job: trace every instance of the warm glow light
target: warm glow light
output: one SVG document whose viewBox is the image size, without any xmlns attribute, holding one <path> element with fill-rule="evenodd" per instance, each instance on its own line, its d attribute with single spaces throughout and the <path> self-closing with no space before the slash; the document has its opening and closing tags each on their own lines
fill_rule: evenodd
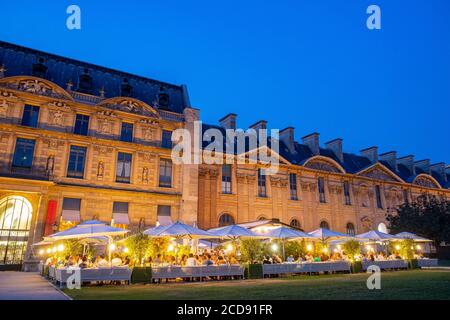
<svg viewBox="0 0 450 320">
<path fill-rule="evenodd" d="M 328 248 L 324 247 L 322 251 L 325 253 L 329 252 L 328 251 Z"/>
<path fill-rule="evenodd" d="M 335 248 L 333 251 L 336 253 L 338 252 L 338 249 Z"/>
<path fill-rule="evenodd" d="M 337 249 L 340 250 L 341 250 L 342 246 L 341 248 L 341 245 L 337 245 Z"/>
<path fill-rule="evenodd" d="M 307 248 L 308 251 L 312 251 L 312 246 L 313 245 L 309 244 L 308 243 Z"/>
<path fill-rule="evenodd" d="M 395 248 L 396 250 L 400 250 L 400 245 L 396 245 Z"/>
<path fill-rule="evenodd" d="M 116 249 L 116 245 L 112 243 L 109 245 L 109 250 L 112 251 L 114 251 Z"/>
<path fill-rule="evenodd" d="M 232 244 L 228 244 L 227 247 L 227 251 L 232 251 L 233 249 L 233 248 Z"/>
<path fill-rule="evenodd" d="M 57 247 L 53 247 L 52 250 L 53 253 L 57 252 Z"/>
<path fill-rule="evenodd" d="M 278 245 L 274 243 L 274 245 L 273 243 L 271 247 L 273 251 L 277 251 L 278 247 Z"/>
<path fill-rule="evenodd" d="M 422 249 L 420 245 L 417 245 L 416 248 L 417 250 L 421 250 Z"/>
<path fill-rule="evenodd" d="M 156 227 L 160 226 L 160 222 L 158 220 L 156 223 Z"/>
<path fill-rule="evenodd" d="M 64 250 L 64 245 L 62 244 L 61 243 L 58 247 L 58 251 L 61 252 Z"/>
<path fill-rule="evenodd" d="M 44 250 L 42 248 L 39 252 L 39 255 L 43 255 L 44 254 Z"/>
<path fill-rule="evenodd" d="M 47 254 L 50 254 L 51 253 L 51 249 L 49 248 L 46 250 Z"/>
<path fill-rule="evenodd" d="M 128 253 L 129 251 L 129 250 L 126 246 L 123 250 L 124 253 Z"/>
<path fill-rule="evenodd" d="M 173 244 L 169 244 L 168 248 L 168 252 L 170 252 L 174 250 L 174 248 Z"/>
</svg>

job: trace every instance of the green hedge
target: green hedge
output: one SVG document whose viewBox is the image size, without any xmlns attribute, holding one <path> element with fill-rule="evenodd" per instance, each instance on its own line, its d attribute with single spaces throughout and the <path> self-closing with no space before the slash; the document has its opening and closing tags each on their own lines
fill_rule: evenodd
<svg viewBox="0 0 450 320">
<path fill-rule="evenodd" d="M 354 273 L 359 273 L 363 271 L 362 262 L 360 261 L 354 261 L 351 265 L 351 272 Z"/>
<path fill-rule="evenodd" d="M 412 260 L 408 260 L 408 269 L 418 269 L 420 268 L 418 264 L 418 260 L 416 259 L 410 259 Z"/>
<path fill-rule="evenodd" d="M 245 266 L 245 270 L 244 275 L 245 279 L 258 279 L 263 278 L 263 265 L 261 264 L 248 264 Z"/>
<path fill-rule="evenodd" d="M 140 283 L 150 283 L 152 279 L 152 268 L 150 267 L 134 267 L 132 271 L 131 279 L 131 283 L 135 284 Z"/>
</svg>

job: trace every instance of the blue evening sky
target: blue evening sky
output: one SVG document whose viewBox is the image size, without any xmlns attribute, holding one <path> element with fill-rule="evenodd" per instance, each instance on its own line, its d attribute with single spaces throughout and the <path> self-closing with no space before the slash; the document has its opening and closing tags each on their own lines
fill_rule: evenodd
<svg viewBox="0 0 450 320">
<path fill-rule="evenodd" d="M 356 152 L 372 145 L 378 145 L 380 153 L 396 149 L 399 156 L 414 154 L 417 160 L 431 158 L 432 163 L 443 161 L 450 163 L 450 0 L 279 0 L 275 1 L 233 0 L 185 0 L 109 1 L 91 0 L 25 1 L 2 1 L 0 25 L 0 39 L 10 42 L 176 84 L 187 84 L 193 106 L 201 109 L 202 120 L 213 123 L 229 112 L 238 113 L 238 126 L 244 128 L 261 119 L 267 120 L 270 128 L 296 127 L 296 139 L 315 131 L 319 132 L 322 143 L 337 137 L 343 138 L 345 151 Z M 81 7 L 82 27 L 81 31 L 70 31 L 65 27 L 66 7 L 74 3 Z M 371 4 L 380 5 L 382 12 L 382 31 L 371 31 L 366 28 L 366 8 Z"/>
</svg>

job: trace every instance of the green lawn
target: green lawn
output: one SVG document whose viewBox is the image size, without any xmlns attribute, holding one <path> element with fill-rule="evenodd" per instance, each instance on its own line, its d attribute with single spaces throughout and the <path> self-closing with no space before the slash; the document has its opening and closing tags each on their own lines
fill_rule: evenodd
<svg viewBox="0 0 450 320">
<path fill-rule="evenodd" d="M 414 270 L 412 271 L 382 272 L 381 280 L 381 290 L 368 290 L 366 286 L 366 280 L 369 274 L 304 276 L 294 276 L 286 278 L 279 278 L 252 280 L 226 281 L 211 281 L 200 283 L 173 283 L 121 286 L 103 286 L 83 287 L 79 290 L 65 290 L 66 293 L 75 299 L 172 299 L 198 299 L 202 300 L 221 299 L 230 300 L 241 299 L 450 299 L 450 271 L 434 270 Z"/>
</svg>

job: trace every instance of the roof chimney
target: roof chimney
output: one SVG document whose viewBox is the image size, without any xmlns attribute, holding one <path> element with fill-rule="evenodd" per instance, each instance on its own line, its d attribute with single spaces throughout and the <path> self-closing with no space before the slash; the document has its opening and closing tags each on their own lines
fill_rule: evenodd
<svg viewBox="0 0 450 320">
<path fill-rule="evenodd" d="M 325 143 L 326 149 L 328 149 L 332 151 L 336 156 L 339 160 L 341 162 L 343 162 L 343 156 L 342 145 L 343 139 L 339 138 L 332 140 Z"/>
<path fill-rule="evenodd" d="M 319 138 L 319 133 L 315 132 L 301 138 L 302 139 L 302 143 L 308 146 L 313 154 L 313 155 L 317 155 L 320 153 Z"/>
<path fill-rule="evenodd" d="M 450 165 L 447 165 L 445 169 L 445 173 L 449 175 L 450 175 Z"/>
<path fill-rule="evenodd" d="M 397 171 L 397 161 L 396 163 L 397 157 L 397 152 L 395 151 L 391 151 L 379 155 L 380 160 L 387 162 L 391 168 L 392 169 L 395 171 Z"/>
<path fill-rule="evenodd" d="M 362 150 L 360 150 L 360 154 L 365 157 L 369 159 L 372 164 L 377 162 L 378 160 L 378 148 L 377 146 L 373 146 Z"/>
<path fill-rule="evenodd" d="M 228 114 L 219 120 L 220 125 L 224 128 L 227 129 L 236 129 L 236 119 L 237 115 L 233 113 L 230 113 Z"/>
<path fill-rule="evenodd" d="M 441 163 L 437 163 L 430 166 L 430 170 L 433 172 L 437 173 L 444 181 L 447 181 L 445 171 L 446 171 L 445 167 L 445 163 L 443 162 L 439 162 Z"/>
<path fill-rule="evenodd" d="M 255 130 L 258 131 L 261 129 L 266 129 L 267 121 L 263 120 L 261 120 L 257 122 L 249 127 L 250 128 Z"/>
<path fill-rule="evenodd" d="M 419 168 L 420 169 L 426 173 L 429 174 L 430 172 L 430 159 L 423 159 L 425 160 L 416 161 L 414 164 L 415 168 Z M 417 170 L 416 171 L 417 173 Z"/>
<path fill-rule="evenodd" d="M 397 159 L 397 164 L 400 164 L 405 166 L 411 173 L 411 175 L 415 175 L 414 161 L 414 157 L 413 155 L 409 155 Z"/>
<path fill-rule="evenodd" d="M 294 128 L 292 127 L 287 127 L 279 132 L 279 139 L 284 142 L 284 143 L 288 148 L 291 153 L 295 151 L 294 140 Z"/>
</svg>

